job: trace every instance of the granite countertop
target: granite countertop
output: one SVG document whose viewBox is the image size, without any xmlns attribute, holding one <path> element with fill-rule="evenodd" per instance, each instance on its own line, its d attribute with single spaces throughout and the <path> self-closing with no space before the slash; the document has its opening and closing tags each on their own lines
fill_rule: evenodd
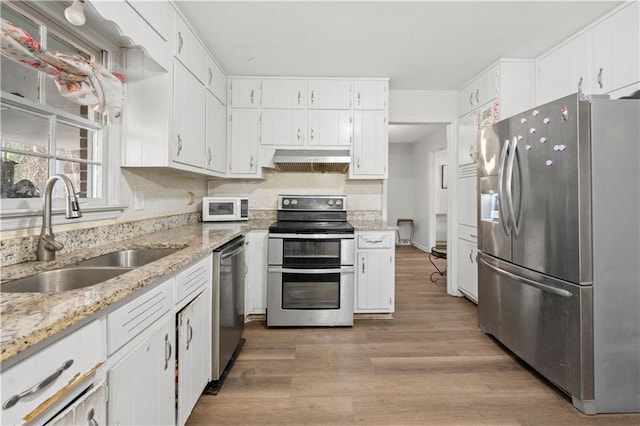
<svg viewBox="0 0 640 426">
<path fill-rule="evenodd" d="M 177 252 L 99 284 L 80 289 L 53 294 L 33 293 L 2 293 L 0 297 L 0 361 L 3 369 L 18 361 L 16 355 L 38 348 L 51 337 L 61 332 L 74 329 L 114 309 L 128 296 L 209 253 L 234 238 L 251 230 L 266 230 L 273 220 L 257 220 L 241 223 L 201 223 L 178 227 L 133 238 L 58 255 L 54 262 L 29 262 L 3 267 L 0 276 L 0 284 L 48 270 L 57 269 L 80 261 L 123 249 L 142 248 L 179 248 Z"/>
<path fill-rule="evenodd" d="M 379 220 L 348 220 L 354 227 L 356 231 L 395 231 L 397 228 L 397 226 L 388 224 L 387 222 Z"/>
</svg>

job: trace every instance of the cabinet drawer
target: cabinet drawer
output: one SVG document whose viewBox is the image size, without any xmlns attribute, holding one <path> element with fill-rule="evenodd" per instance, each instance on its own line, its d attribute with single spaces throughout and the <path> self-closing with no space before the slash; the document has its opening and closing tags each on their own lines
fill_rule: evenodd
<svg viewBox="0 0 640 426">
<path fill-rule="evenodd" d="M 458 232 L 458 237 L 465 240 L 473 242 L 477 242 L 477 228 L 475 227 L 464 225 L 459 225 Z"/>
<path fill-rule="evenodd" d="M 59 405 L 67 404 L 86 387 L 81 386 L 106 359 L 104 332 L 100 321 L 95 321 L 62 338 L 2 373 L 1 377 L 2 399 L 3 408 L 0 413 L 0 424 L 22 424 L 37 419 L 38 422 L 43 422 L 44 418 L 38 418 L 39 414 L 50 415 L 60 409 Z M 19 399 L 12 406 L 8 401 L 14 396 L 31 389 L 35 389 L 39 383 L 43 388 Z"/>
<path fill-rule="evenodd" d="M 387 249 L 391 247 L 392 245 L 393 236 L 389 233 L 383 234 L 377 234 L 374 233 L 370 234 L 364 234 L 358 235 L 358 240 L 357 242 L 358 248 L 376 248 Z"/>
<path fill-rule="evenodd" d="M 108 355 L 112 354 L 126 343 L 163 316 L 172 306 L 172 293 L 171 284 L 174 279 L 169 279 L 151 290 L 146 292 L 107 316 L 107 341 Z"/>
<path fill-rule="evenodd" d="M 212 261 L 209 255 L 186 268 L 176 276 L 175 288 L 176 304 L 191 295 L 195 295 L 198 291 L 202 291 L 211 281 L 211 265 Z"/>
</svg>

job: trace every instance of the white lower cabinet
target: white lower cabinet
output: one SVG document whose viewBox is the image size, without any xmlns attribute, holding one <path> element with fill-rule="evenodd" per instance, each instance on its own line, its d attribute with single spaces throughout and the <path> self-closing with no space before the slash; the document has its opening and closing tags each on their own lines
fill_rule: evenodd
<svg viewBox="0 0 640 426">
<path fill-rule="evenodd" d="M 247 271 L 245 278 L 245 314 L 265 314 L 267 301 L 267 277 L 268 231 L 259 231 L 255 230 L 246 234 L 245 238 Z"/>
<path fill-rule="evenodd" d="M 211 339 L 211 316 L 209 316 L 211 299 L 211 289 L 208 288 L 180 311 L 177 315 L 178 346 L 177 355 L 178 387 L 178 425 L 185 424 L 192 410 L 207 384 L 211 375 L 211 361 L 210 357 Z"/>
<path fill-rule="evenodd" d="M 59 411 L 72 402 L 90 387 L 98 369 L 106 358 L 104 322 L 96 320 L 88 324 L 44 348 L 8 369 L 3 368 L 1 373 L 2 407 L 0 411 L 0 425 L 31 423 L 42 424 L 48 421 Z"/>
<path fill-rule="evenodd" d="M 355 298 L 354 313 L 394 313 L 395 269 L 395 232 L 356 232 L 356 253 Z"/>
<path fill-rule="evenodd" d="M 458 289 L 467 297 L 476 303 L 478 302 L 478 288 L 477 265 L 477 243 L 475 242 L 459 238 L 457 251 L 458 259 Z"/>
<path fill-rule="evenodd" d="M 119 425 L 166 425 L 175 424 L 175 371 L 174 353 L 175 343 L 175 322 L 173 314 L 168 314 L 162 318 L 161 326 L 144 339 L 119 362 L 107 372 L 109 391 L 108 414 L 108 424 Z"/>
</svg>

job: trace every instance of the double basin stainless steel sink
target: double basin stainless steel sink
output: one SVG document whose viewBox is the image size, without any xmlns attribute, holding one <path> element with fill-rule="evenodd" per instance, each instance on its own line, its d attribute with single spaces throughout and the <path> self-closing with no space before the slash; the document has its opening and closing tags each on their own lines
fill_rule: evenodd
<svg viewBox="0 0 640 426">
<path fill-rule="evenodd" d="M 147 249 L 134 249 L 118 251 L 85 260 L 63 268 L 39 273 L 35 275 L 12 281 L 0 285 L 0 292 L 5 293 L 27 292 L 34 293 L 55 293 L 87 287 L 100 283 L 174 253 L 180 249 L 151 248 Z"/>
</svg>

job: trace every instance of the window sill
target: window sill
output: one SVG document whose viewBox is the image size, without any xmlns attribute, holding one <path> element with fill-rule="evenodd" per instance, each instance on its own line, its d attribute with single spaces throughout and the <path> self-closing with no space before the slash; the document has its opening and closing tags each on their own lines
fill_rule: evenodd
<svg viewBox="0 0 640 426">
<path fill-rule="evenodd" d="M 125 205 L 105 205 L 85 206 L 81 205 L 83 217 L 77 219 L 69 220 L 64 217 L 65 209 L 61 208 L 52 208 L 52 225 L 66 225 L 97 221 L 116 219 L 127 206 Z M 9 231 L 21 229 L 38 228 L 42 226 L 42 208 L 29 208 L 27 209 L 9 209 L 3 210 L 0 214 L 0 232 L 5 231 Z"/>
</svg>

